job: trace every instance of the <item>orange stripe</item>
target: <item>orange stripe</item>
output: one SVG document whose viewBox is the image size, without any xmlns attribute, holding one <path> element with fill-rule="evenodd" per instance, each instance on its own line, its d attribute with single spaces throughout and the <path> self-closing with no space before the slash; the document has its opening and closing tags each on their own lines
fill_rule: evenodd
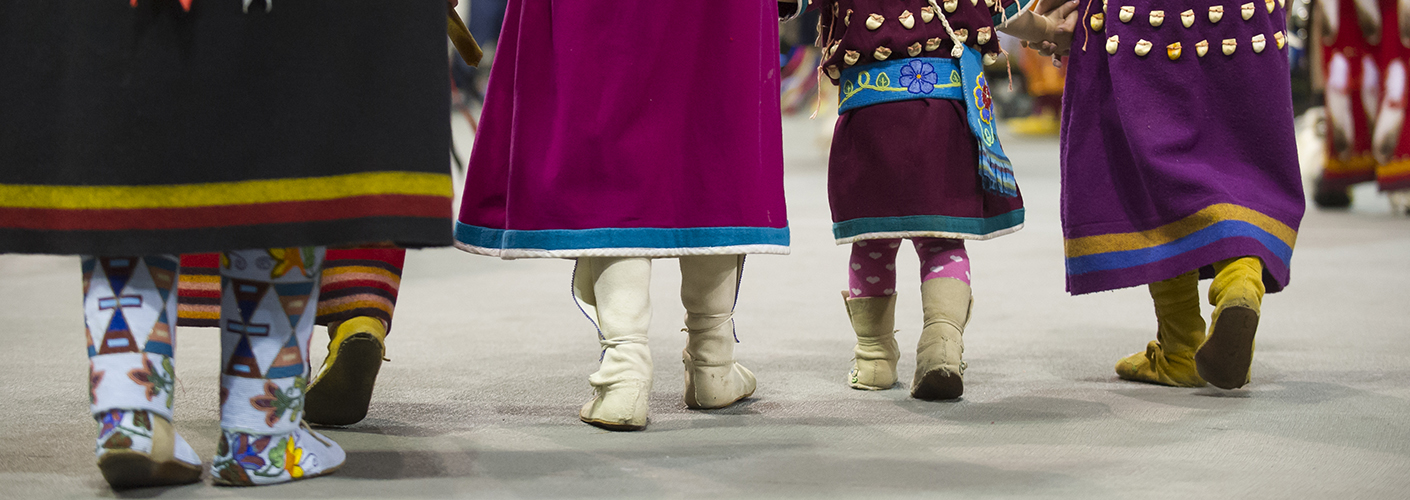
<svg viewBox="0 0 1410 500">
<path fill-rule="evenodd" d="M 363 272 L 355 272 L 343 271 L 330 273 L 326 271 L 321 282 L 325 285 L 338 284 L 347 281 L 374 281 L 387 283 L 397 286 L 400 282 L 400 277 L 393 273 L 380 269 L 362 267 Z"/>
<path fill-rule="evenodd" d="M 357 295 L 329 301 L 320 301 L 317 311 L 317 314 L 321 316 L 359 309 L 368 308 L 376 309 L 385 312 L 390 315 L 393 311 L 393 307 L 392 303 L 383 298 L 369 295 Z"/>
</svg>

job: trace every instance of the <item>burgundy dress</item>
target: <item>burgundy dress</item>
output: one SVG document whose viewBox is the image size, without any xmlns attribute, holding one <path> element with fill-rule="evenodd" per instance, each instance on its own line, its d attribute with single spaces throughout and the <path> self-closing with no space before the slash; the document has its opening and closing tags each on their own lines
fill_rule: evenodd
<svg viewBox="0 0 1410 500">
<path fill-rule="evenodd" d="M 844 112 L 837 121 L 829 163 L 829 196 L 834 222 L 834 236 L 839 244 L 868 239 L 927 237 L 986 239 L 1013 232 L 1022 227 L 1024 210 L 1021 196 L 1003 196 L 983 190 L 978 169 L 978 145 L 968 126 L 965 101 L 941 99 L 915 99 L 871 105 Z M 825 48 L 824 72 L 837 83 L 842 68 L 878 62 L 880 54 L 888 61 L 913 57 L 950 58 L 953 46 L 937 13 L 924 0 L 825 0 L 814 4 L 821 13 L 819 45 Z M 965 30 L 967 44 L 986 54 L 999 52 L 998 37 L 993 32 L 993 9 L 984 3 L 962 0 L 941 9 L 954 31 Z M 988 30 L 987 40 L 980 45 L 981 30 Z M 880 26 L 875 26 L 873 15 L 881 17 Z"/>
</svg>

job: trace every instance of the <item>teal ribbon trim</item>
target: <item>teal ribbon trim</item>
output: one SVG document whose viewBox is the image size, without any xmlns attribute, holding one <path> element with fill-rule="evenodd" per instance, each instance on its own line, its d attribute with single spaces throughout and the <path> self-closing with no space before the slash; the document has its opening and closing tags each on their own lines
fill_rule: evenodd
<svg viewBox="0 0 1410 500">
<path fill-rule="evenodd" d="M 789 246 L 790 228 L 744 227 L 660 228 L 611 228 L 544 230 L 506 230 L 470 225 L 457 221 L 454 238 L 459 242 L 471 246 L 503 250 L 544 250 L 548 251 L 623 248 L 680 249 L 759 245 Z"/>
<path fill-rule="evenodd" d="M 834 239 L 842 239 L 877 233 L 924 232 L 954 233 L 981 237 L 1019 226 L 1025 222 L 1025 209 L 1017 209 L 1010 212 L 986 218 L 933 215 L 859 218 L 833 223 Z"/>
</svg>

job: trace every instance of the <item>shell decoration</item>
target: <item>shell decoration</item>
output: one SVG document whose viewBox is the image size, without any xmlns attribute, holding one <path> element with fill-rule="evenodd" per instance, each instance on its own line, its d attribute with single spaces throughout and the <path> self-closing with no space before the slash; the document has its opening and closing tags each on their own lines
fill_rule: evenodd
<svg viewBox="0 0 1410 500">
<path fill-rule="evenodd" d="M 1135 53 L 1139 56 L 1143 56 L 1147 55 L 1152 48 L 1153 44 L 1147 40 L 1142 39 L 1137 41 L 1134 48 Z"/>
<path fill-rule="evenodd" d="M 879 14 L 872 13 L 874 14 L 870 14 L 865 24 L 867 29 L 874 31 L 878 29 L 883 25 L 885 18 Z"/>
</svg>

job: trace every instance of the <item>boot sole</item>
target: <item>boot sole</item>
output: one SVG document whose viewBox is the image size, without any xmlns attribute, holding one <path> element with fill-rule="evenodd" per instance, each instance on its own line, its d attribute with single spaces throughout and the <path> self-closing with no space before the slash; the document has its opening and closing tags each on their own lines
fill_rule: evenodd
<svg viewBox="0 0 1410 500">
<path fill-rule="evenodd" d="M 1218 322 L 1214 325 L 1208 338 L 1195 355 L 1196 368 L 1200 376 L 1207 382 L 1222 389 L 1230 390 L 1242 387 L 1248 383 L 1253 353 L 1254 340 L 1259 320 L 1259 313 L 1251 308 L 1235 306 L 1221 311 Z"/>
<path fill-rule="evenodd" d="M 580 417 L 581 421 L 590 425 L 612 431 L 624 432 L 639 431 L 646 429 L 646 424 L 640 425 L 628 424 L 616 422 L 612 422 L 601 420 L 584 418 Z"/>
<path fill-rule="evenodd" d="M 359 332 L 347 338 L 338 347 L 337 359 L 333 366 L 310 386 L 306 395 L 305 420 L 313 424 L 329 426 L 345 426 L 357 423 L 366 417 L 378 373 L 382 362 L 383 346 L 373 335 Z"/>
<path fill-rule="evenodd" d="M 888 390 L 895 386 L 894 382 L 891 386 L 884 387 L 873 386 L 857 383 L 850 382 L 850 376 L 848 379 L 848 384 L 852 389 L 870 391 L 877 391 Z"/>
<path fill-rule="evenodd" d="M 129 450 L 116 450 L 105 453 L 98 461 L 97 465 L 106 481 L 115 489 L 122 489 L 190 484 L 201 481 L 202 468 L 178 461 L 158 462 L 152 460 L 147 454 Z"/>
<path fill-rule="evenodd" d="M 961 376 L 941 370 L 932 370 L 925 373 L 914 385 L 911 392 L 911 396 L 916 399 L 932 401 L 958 399 L 963 393 L 963 381 Z"/>
<path fill-rule="evenodd" d="M 342 463 L 340 465 L 327 469 L 315 474 L 308 474 L 301 477 L 280 483 L 234 483 L 223 481 L 216 477 L 211 483 L 216 486 L 238 488 L 242 488 L 274 485 L 291 483 L 320 477 L 330 475 L 338 471 L 342 467 Z"/>
<path fill-rule="evenodd" d="M 700 405 L 694 396 L 693 391 L 688 390 L 685 399 L 686 406 L 690 409 L 703 410 L 720 409 L 728 407 L 752 396 L 755 391 L 751 391 L 730 402 L 717 406 L 704 406 Z"/>
</svg>

